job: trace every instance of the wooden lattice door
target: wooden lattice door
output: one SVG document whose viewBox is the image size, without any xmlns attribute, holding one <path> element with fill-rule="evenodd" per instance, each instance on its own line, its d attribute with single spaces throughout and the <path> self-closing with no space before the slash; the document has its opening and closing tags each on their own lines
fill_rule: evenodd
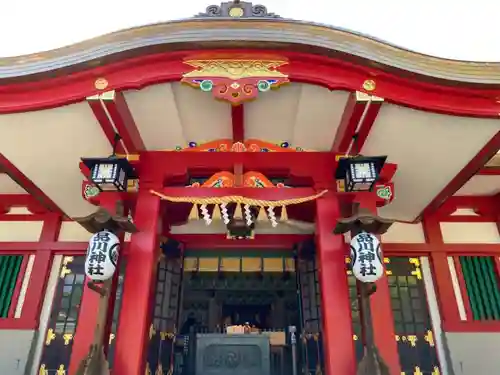
<svg viewBox="0 0 500 375">
<path fill-rule="evenodd" d="M 440 375 L 440 370 L 434 336 L 424 282 L 419 258 L 391 257 L 386 265 L 388 273 L 388 279 L 394 322 L 395 332 L 401 366 L 402 374 L 409 375 L 417 374 L 422 375 Z"/>
<path fill-rule="evenodd" d="M 160 374 L 165 373 L 173 374 L 175 370 L 176 345 L 175 341 L 176 335 L 178 329 L 177 325 L 179 309 L 180 289 L 182 280 L 182 259 L 178 257 L 162 258 L 158 265 L 157 280 L 153 311 L 153 317 L 149 335 L 149 343 L 147 361 L 147 370 L 154 374 L 158 373 Z"/>
<path fill-rule="evenodd" d="M 322 337 L 321 336 L 322 327 L 321 306 L 321 296 L 315 247 L 312 242 L 304 245 L 298 257 L 296 266 L 297 274 L 298 293 L 302 324 L 300 337 L 302 346 L 301 355 L 302 374 L 322 374 L 324 370 Z"/>
</svg>

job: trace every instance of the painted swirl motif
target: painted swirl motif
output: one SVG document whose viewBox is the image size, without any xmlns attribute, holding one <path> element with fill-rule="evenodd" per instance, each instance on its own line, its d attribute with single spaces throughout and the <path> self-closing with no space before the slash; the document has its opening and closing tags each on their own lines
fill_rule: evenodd
<svg viewBox="0 0 500 375">
<path fill-rule="evenodd" d="M 252 15 L 255 17 L 264 17 L 268 15 L 266 6 L 261 5 L 256 5 L 252 7 Z"/>
<path fill-rule="evenodd" d="M 221 16 L 222 12 L 222 10 L 220 6 L 215 5 L 211 5 L 206 8 L 206 13 L 202 16 L 215 17 Z"/>
<path fill-rule="evenodd" d="M 281 18 L 281 17 L 273 13 L 268 13 L 267 9 L 265 6 L 261 5 L 255 5 L 253 6 L 252 7 L 252 16 L 255 17 L 260 17 L 277 18 Z"/>
<path fill-rule="evenodd" d="M 216 95 L 217 97 L 217 94 L 222 97 L 224 95 L 229 92 L 229 86 L 226 84 L 221 84 L 217 86 L 216 86 L 214 90 L 214 92 Z"/>
<path fill-rule="evenodd" d="M 242 90 L 246 95 L 254 95 L 256 91 L 256 88 L 254 84 L 244 84 Z"/>
</svg>

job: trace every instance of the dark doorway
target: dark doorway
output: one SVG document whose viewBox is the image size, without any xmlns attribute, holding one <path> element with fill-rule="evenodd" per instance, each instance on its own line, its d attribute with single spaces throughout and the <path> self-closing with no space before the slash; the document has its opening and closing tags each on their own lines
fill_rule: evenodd
<svg viewBox="0 0 500 375">
<path fill-rule="evenodd" d="M 295 276 L 283 277 L 283 273 L 271 272 L 261 275 L 249 273 L 226 272 L 222 275 L 214 272 L 201 272 L 196 274 L 184 274 L 182 299 L 179 326 L 183 325 L 190 315 L 196 317 L 197 331 L 209 333 L 222 332 L 227 326 L 242 325 L 247 322 L 259 329 L 282 330 L 291 325 L 300 326 L 300 317 L 298 311 L 297 286 Z"/>
<path fill-rule="evenodd" d="M 230 305 L 224 304 L 222 308 L 222 314 L 227 325 L 232 324 L 241 325 L 248 324 L 259 329 L 269 329 L 271 305 Z"/>
<path fill-rule="evenodd" d="M 319 292 L 314 252 L 309 252 L 306 247 L 296 259 L 292 252 L 260 253 L 245 251 L 243 257 L 233 256 L 241 252 L 226 252 L 222 255 L 211 255 L 205 251 L 201 254 L 186 254 L 184 259 L 170 257 L 160 262 L 152 327 L 149 340 L 148 365 L 152 371 L 177 375 L 194 375 L 196 365 L 206 357 L 199 349 L 203 340 L 214 338 L 219 346 L 229 345 L 231 340 L 262 338 L 266 340 L 272 375 L 284 375 L 292 373 L 292 365 L 303 374 L 319 374 L 323 369 L 319 305 Z M 295 327 L 297 348 L 294 360 L 289 327 Z M 222 354 L 218 350 L 215 363 L 219 363 Z M 247 321 L 251 327 L 249 331 L 245 331 Z"/>
</svg>

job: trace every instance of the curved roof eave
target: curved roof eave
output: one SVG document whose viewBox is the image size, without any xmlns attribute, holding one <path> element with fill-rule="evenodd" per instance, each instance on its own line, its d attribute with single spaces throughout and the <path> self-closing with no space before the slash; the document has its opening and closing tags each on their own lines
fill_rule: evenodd
<svg viewBox="0 0 500 375">
<path fill-rule="evenodd" d="M 230 42 L 235 43 L 257 43 L 290 44 L 311 47 L 327 52 L 338 52 L 377 64 L 387 68 L 392 68 L 435 79 L 459 82 L 469 84 L 500 85 L 500 63 L 463 61 L 444 59 L 407 50 L 378 39 L 348 30 L 309 22 L 272 18 L 259 18 L 239 19 L 220 17 L 218 18 L 194 18 L 136 27 L 116 32 L 65 47 L 49 51 L 16 57 L 0 58 L 0 80 L 8 80 L 46 73 L 77 66 L 95 65 L 91 62 L 152 47 L 191 49 L 193 43 L 212 43 L 217 42 L 219 47 L 230 46 Z"/>
</svg>

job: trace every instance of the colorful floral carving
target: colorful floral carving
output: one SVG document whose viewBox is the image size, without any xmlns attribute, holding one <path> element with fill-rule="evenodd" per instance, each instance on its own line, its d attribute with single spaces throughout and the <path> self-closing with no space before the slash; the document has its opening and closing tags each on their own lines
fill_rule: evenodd
<svg viewBox="0 0 500 375">
<path fill-rule="evenodd" d="M 235 175 L 230 172 L 220 172 L 215 174 L 201 184 L 198 182 L 191 184 L 190 187 L 203 187 L 214 188 L 233 187 L 235 184 Z M 243 187 L 264 188 L 287 187 L 282 183 L 275 184 L 265 176 L 261 173 L 253 171 L 248 171 L 243 176 Z"/>
<path fill-rule="evenodd" d="M 227 101 L 234 105 L 238 105 L 243 102 L 255 99 L 259 92 L 266 92 L 271 89 L 275 89 L 290 81 L 287 76 L 276 69 L 288 62 L 281 60 L 255 60 L 241 59 L 237 60 L 221 59 L 215 59 L 213 60 L 189 60 L 184 62 L 196 69 L 183 75 L 182 82 L 206 92 L 212 92 L 215 98 Z"/>
<path fill-rule="evenodd" d="M 279 144 L 275 144 L 255 139 L 249 139 L 243 142 L 234 142 L 230 139 L 221 139 L 198 145 L 196 142 L 189 142 L 189 147 L 183 148 L 177 146 L 176 151 L 189 152 L 267 152 L 302 152 L 306 151 L 300 147 L 292 147 L 289 142 L 282 142 Z"/>
</svg>

